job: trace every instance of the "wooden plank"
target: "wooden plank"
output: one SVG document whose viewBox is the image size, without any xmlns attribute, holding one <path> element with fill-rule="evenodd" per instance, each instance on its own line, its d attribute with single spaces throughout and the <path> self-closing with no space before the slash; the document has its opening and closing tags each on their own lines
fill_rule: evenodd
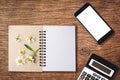
<svg viewBox="0 0 120 80">
<path fill-rule="evenodd" d="M 85 65 L 90 55 L 90 54 L 95 53 L 99 55 L 113 63 L 120 67 L 120 51 L 119 53 L 120 47 L 120 27 L 119 29 L 120 21 L 120 17 L 119 19 L 120 13 L 120 0 L 96 0 L 98 1 L 90 0 L 0 0 L 0 56 L 0 80 L 49 80 L 64 80 L 62 79 L 69 80 L 76 80 L 79 75 L 81 71 Z M 76 25 L 77 27 L 76 32 L 77 40 L 76 38 L 77 44 L 76 43 L 77 50 L 77 54 L 76 52 L 77 58 L 77 71 L 72 73 L 62 72 L 61 73 L 55 72 L 34 73 L 22 73 L 16 72 L 18 73 L 12 72 L 8 72 L 8 25 L 12 25 L 10 24 L 27 25 L 33 25 L 37 24 L 44 25 Z M 73 16 L 74 12 L 86 2 L 90 2 L 110 26 L 114 29 L 115 33 L 113 36 L 112 36 L 106 41 L 101 45 L 98 45 L 95 41 L 89 34 L 82 26 Z M 119 80 L 120 78 L 120 71 L 119 71 L 115 79 L 115 80 Z M 84 55 L 83 54 L 83 53 L 88 53 Z"/>
</svg>

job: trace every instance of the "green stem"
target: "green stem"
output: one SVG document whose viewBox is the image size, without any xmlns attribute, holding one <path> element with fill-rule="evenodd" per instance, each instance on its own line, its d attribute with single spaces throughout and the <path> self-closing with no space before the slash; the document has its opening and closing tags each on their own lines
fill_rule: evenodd
<svg viewBox="0 0 120 80">
<path fill-rule="evenodd" d="M 39 47 L 37 50 L 33 51 L 32 55 L 33 57 L 37 55 L 35 54 L 39 51 Z"/>
</svg>

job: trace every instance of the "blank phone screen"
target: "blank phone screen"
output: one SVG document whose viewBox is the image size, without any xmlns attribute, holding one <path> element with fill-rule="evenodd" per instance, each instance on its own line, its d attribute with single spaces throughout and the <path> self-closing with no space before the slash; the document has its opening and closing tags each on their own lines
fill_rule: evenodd
<svg viewBox="0 0 120 80">
<path fill-rule="evenodd" d="M 77 18 L 84 26 L 89 32 L 97 41 L 101 39 L 104 35 L 108 33 L 111 29 L 103 20 L 95 11 L 91 6 L 88 6 L 88 7 L 79 14 L 78 14 Z"/>
</svg>

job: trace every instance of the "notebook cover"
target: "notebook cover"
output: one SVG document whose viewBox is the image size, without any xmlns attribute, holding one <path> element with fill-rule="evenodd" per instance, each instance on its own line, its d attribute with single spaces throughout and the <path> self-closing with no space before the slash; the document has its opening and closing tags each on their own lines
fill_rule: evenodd
<svg viewBox="0 0 120 80">
<path fill-rule="evenodd" d="M 8 65 L 9 63 L 8 71 L 12 71 L 27 72 L 40 72 L 42 71 L 42 67 L 40 67 L 39 58 L 39 53 L 38 51 L 35 58 L 35 62 L 34 63 L 28 62 L 27 62 L 21 66 L 17 66 L 16 60 L 18 56 L 21 56 L 26 57 L 32 54 L 32 52 L 23 45 L 26 44 L 30 46 L 31 48 L 35 49 L 39 48 L 39 31 L 42 30 L 42 26 L 39 26 L 35 25 L 37 26 L 33 26 L 27 25 L 29 26 L 25 25 L 26 26 L 22 25 L 16 25 L 18 26 L 14 25 L 10 25 L 9 28 L 9 55 L 8 57 L 9 59 L 8 63 L 9 61 Z M 29 35 L 33 36 L 34 38 L 35 36 L 35 42 L 29 43 L 28 42 L 27 40 L 26 40 Z M 22 55 L 18 52 L 21 50 L 25 50 L 24 55 Z M 19 34 L 20 41 L 16 41 L 16 39 L 18 36 Z"/>
</svg>

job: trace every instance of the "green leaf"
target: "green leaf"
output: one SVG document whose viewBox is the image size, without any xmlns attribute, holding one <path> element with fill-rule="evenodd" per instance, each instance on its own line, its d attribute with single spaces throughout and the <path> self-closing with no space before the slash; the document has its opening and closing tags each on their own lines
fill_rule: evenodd
<svg viewBox="0 0 120 80">
<path fill-rule="evenodd" d="M 34 51 L 29 45 L 25 44 L 24 45 L 25 47 L 31 51 L 33 51 L 34 53 Z"/>
</svg>

